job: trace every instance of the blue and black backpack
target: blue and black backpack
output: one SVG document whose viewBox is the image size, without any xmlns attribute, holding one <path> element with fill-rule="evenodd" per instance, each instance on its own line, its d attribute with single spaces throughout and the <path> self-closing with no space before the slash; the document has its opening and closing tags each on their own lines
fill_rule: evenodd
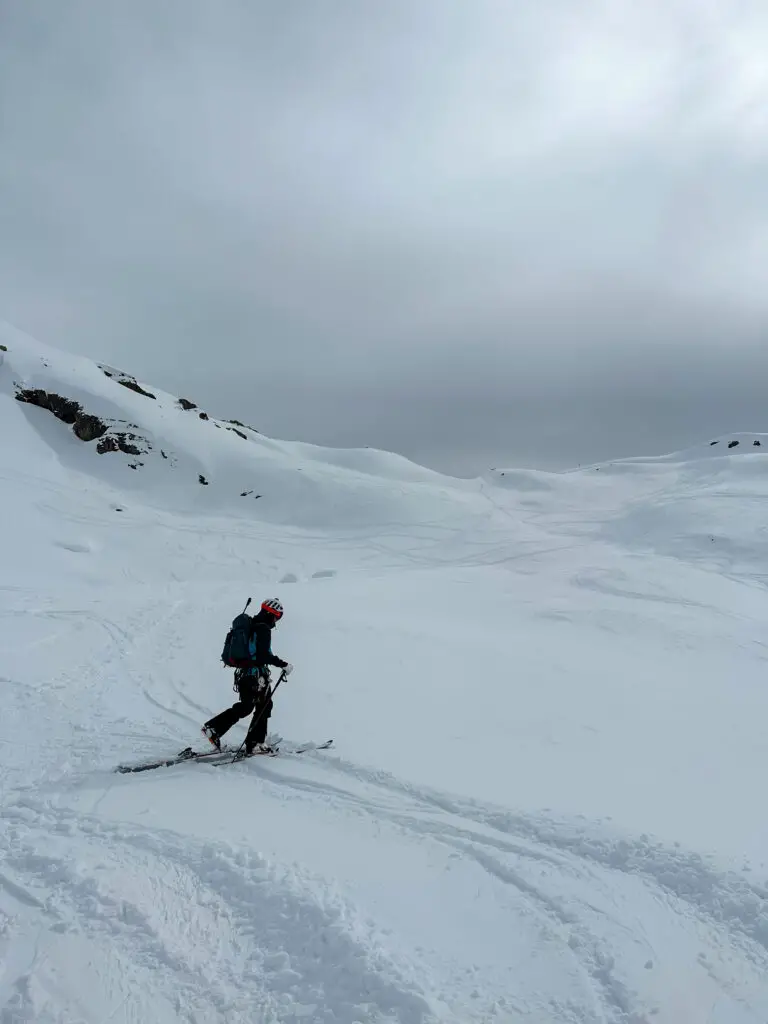
<svg viewBox="0 0 768 1024">
<path fill-rule="evenodd" d="M 221 656 L 221 660 L 225 666 L 235 668 L 248 668 L 254 664 L 250 652 L 249 644 L 252 630 L 252 618 L 245 610 L 233 619 L 231 627 L 227 634 Z M 246 610 L 252 599 L 249 598 L 245 606 Z"/>
</svg>

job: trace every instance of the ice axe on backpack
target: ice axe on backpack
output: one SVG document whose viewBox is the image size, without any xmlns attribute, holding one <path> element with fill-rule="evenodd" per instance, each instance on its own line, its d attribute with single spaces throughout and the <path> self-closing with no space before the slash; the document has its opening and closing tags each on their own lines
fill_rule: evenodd
<svg viewBox="0 0 768 1024">
<path fill-rule="evenodd" d="M 249 723 L 248 731 L 259 722 L 264 714 L 269 703 L 280 684 L 287 677 L 284 669 L 281 673 L 273 688 L 267 691 L 260 711 L 256 717 Z M 233 762 L 241 758 L 241 753 L 245 745 L 245 739 L 233 756 L 231 761 Z"/>
</svg>

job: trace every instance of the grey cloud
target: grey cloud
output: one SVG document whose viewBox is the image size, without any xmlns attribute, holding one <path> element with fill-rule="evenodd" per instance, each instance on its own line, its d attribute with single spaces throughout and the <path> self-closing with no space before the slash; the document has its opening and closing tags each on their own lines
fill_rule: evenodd
<svg viewBox="0 0 768 1024">
<path fill-rule="evenodd" d="M 290 10 L 275 2 L 176 0 L 133 3 L 0 0 L 0 315 L 54 343 L 116 362 L 165 387 L 192 392 L 214 410 L 255 421 L 267 432 L 326 443 L 381 445 L 461 473 L 508 461 L 570 462 L 689 444 L 693 433 L 752 426 L 762 411 L 753 371 L 762 364 L 768 301 L 762 270 L 768 257 L 765 85 L 759 74 L 768 15 L 758 3 L 704 5 L 697 1 L 573 5 L 405 3 L 362 5 L 337 1 Z"/>
</svg>

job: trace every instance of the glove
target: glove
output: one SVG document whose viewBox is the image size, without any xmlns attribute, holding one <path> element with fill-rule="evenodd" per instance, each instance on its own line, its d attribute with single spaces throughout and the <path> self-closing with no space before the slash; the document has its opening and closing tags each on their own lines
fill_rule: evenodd
<svg viewBox="0 0 768 1024">
<path fill-rule="evenodd" d="M 282 669 L 283 674 L 287 677 L 293 670 L 294 666 L 290 663 L 286 663 Z"/>
</svg>

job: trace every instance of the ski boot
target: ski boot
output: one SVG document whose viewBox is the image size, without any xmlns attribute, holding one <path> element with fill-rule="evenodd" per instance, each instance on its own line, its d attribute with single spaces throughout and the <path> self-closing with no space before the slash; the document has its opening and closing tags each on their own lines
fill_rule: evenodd
<svg viewBox="0 0 768 1024">
<path fill-rule="evenodd" d="M 203 734 L 218 751 L 221 751 L 221 743 L 220 739 L 213 729 L 208 725 L 204 725 L 201 730 Z"/>
<path fill-rule="evenodd" d="M 250 748 L 244 747 L 236 752 L 232 761 L 236 761 L 254 756 L 277 756 L 278 751 L 278 747 L 272 747 L 266 744 L 256 744 Z"/>
</svg>

